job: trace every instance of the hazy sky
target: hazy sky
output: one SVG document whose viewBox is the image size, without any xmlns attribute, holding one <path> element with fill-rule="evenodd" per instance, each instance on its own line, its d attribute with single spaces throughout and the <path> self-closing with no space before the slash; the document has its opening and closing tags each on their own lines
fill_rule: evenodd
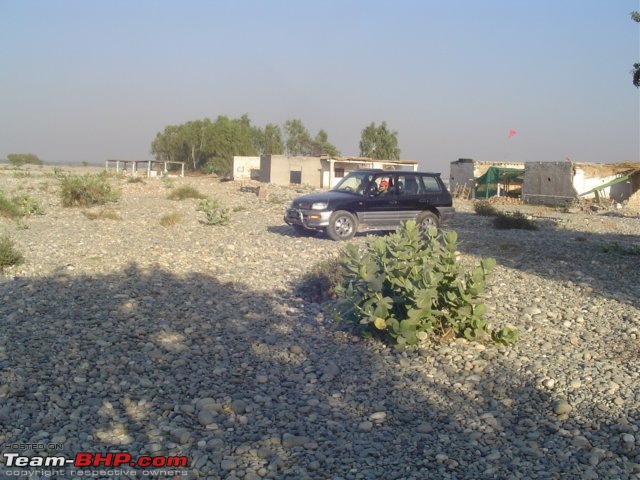
<svg viewBox="0 0 640 480">
<path fill-rule="evenodd" d="M 631 83 L 632 64 L 640 61 L 640 25 L 631 20 L 629 12 L 640 9 L 638 0 L 395 0 L 223 0 L 138 0 L 70 1 L 0 0 L 0 159 L 13 152 L 32 152 L 47 162 L 102 162 L 107 158 L 150 159 L 150 142 L 166 125 L 221 115 L 237 117 L 246 112 L 256 126 L 300 118 L 313 136 L 322 128 L 344 155 L 358 155 L 360 134 L 368 123 L 385 121 L 398 135 L 402 158 L 419 160 L 422 168 L 447 172 L 449 163 L 461 157 L 500 161 L 558 161 L 566 158 L 587 162 L 640 161 L 640 93 Z M 508 139 L 511 128 L 518 133 Z"/>
</svg>

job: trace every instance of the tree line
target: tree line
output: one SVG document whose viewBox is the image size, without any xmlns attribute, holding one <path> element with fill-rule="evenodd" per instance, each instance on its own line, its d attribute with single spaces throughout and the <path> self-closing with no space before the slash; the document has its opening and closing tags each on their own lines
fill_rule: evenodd
<svg viewBox="0 0 640 480">
<path fill-rule="evenodd" d="M 287 120 L 281 128 L 278 124 L 269 123 L 263 128 L 253 125 L 247 113 L 238 118 L 234 119 L 221 115 L 214 120 L 208 119 L 189 121 L 179 125 L 167 125 L 162 132 L 158 132 L 151 144 L 151 152 L 157 160 L 185 162 L 190 169 L 211 172 L 230 173 L 233 156 L 257 156 L 263 154 L 278 154 L 312 156 L 340 156 L 340 151 L 329 141 L 327 132 L 321 128 L 313 137 L 300 119 Z M 376 159 L 399 159 L 398 132 L 388 128 L 385 121 L 378 126 L 373 122 L 362 130 L 360 145 L 360 155 Z"/>
</svg>

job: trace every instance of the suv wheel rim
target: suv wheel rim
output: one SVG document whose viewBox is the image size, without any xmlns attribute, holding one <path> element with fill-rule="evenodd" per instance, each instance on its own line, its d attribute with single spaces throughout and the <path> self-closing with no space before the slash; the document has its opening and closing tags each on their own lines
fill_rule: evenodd
<svg viewBox="0 0 640 480">
<path fill-rule="evenodd" d="M 334 223 L 334 227 L 336 234 L 342 237 L 348 236 L 352 232 L 353 228 L 351 221 L 347 217 L 341 216 L 336 219 Z"/>
<path fill-rule="evenodd" d="M 426 216 L 428 217 L 422 219 L 419 226 L 420 232 L 421 232 L 423 236 L 427 236 L 429 231 L 430 226 L 431 227 L 436 227 L 437 229 L 437 222 L 433 221 L 435 220 L 429 216 Z"/>
</svg>

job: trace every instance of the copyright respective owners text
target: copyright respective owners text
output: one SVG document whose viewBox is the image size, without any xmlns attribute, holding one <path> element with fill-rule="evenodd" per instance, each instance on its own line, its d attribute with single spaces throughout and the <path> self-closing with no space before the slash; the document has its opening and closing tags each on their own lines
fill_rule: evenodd
<svg viewBox="0 0 640 480">
<path fill-rule="evenodd" d="M 181 480 L 188 478 L 189 459 L 185 456 L 156 456 L 138 455 L 125 451 L 84 451 L 73 453 L 70 445 L 55 443 L 10 443 L 3 445 L 4 450 L 0 459 L 0 471 L 4 474 L 2 478 L 123 478 L 141 477 Z"/>
</svg>

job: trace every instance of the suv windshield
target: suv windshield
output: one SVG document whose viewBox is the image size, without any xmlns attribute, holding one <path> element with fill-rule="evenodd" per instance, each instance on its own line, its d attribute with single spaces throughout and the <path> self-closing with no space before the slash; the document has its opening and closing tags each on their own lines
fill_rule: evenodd
<svg viewBox="0 0 640 480">
<path fill-rule="evenodd" d="M 356 172 L 358 171 L 350 173 L 331 189 L 333 191 L 347 192 L 352 193 L 363 194 L 365 186 L 369 183 L 373 175 L 371 172 Z"/>
</svg>

